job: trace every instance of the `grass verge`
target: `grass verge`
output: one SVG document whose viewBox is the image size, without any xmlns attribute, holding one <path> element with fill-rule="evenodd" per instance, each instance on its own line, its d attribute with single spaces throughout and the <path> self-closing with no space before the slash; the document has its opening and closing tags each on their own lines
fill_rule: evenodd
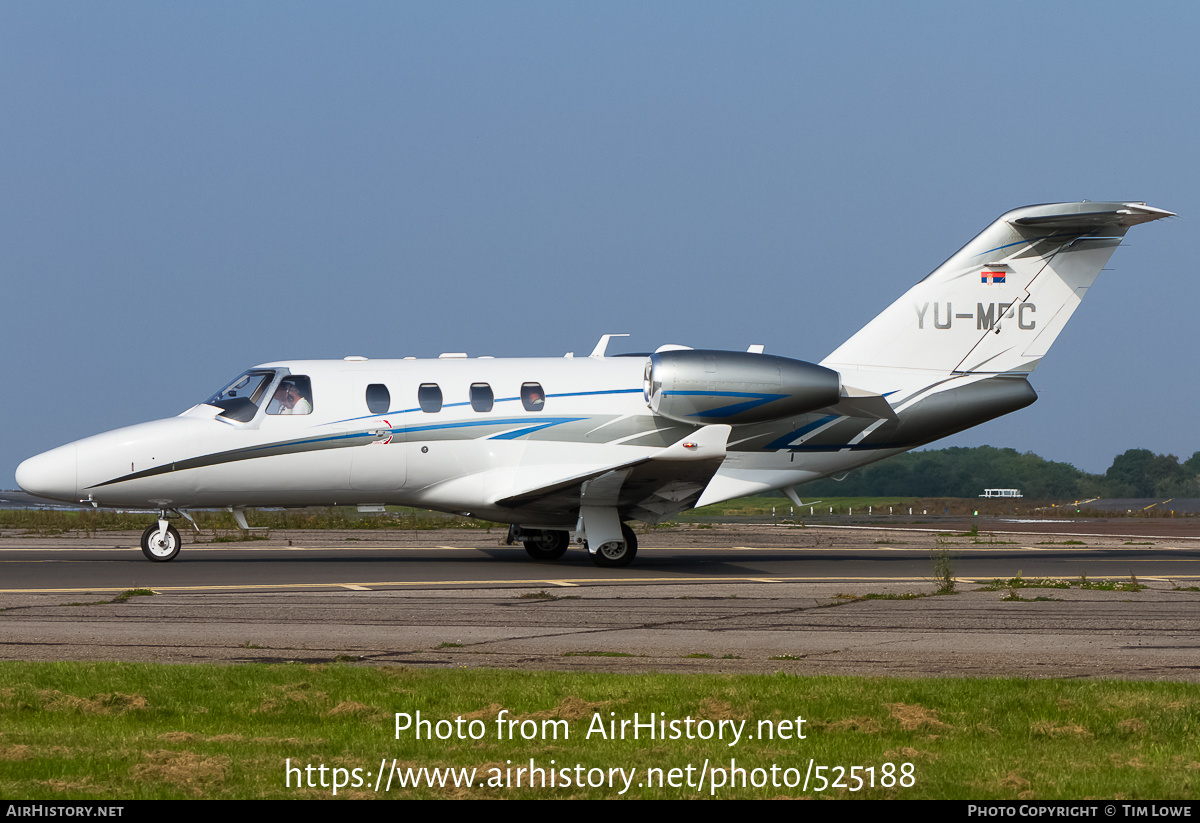
<svg viewBox="0 0 1200 823">
<path fill-rule="evenodd" d="M 915 680 L 841 677 L 624 675 L 384 668 L 343 665 L 165 666 L 105 663 L 2 663 L 0 672 L 0 796 L 33 800 L 175 798 L 316 798 L 338 797 L 449 798 L 692 798 L 834 797 L 999 799 L 1194 798 L 1200 791 L 1200 687 L 1187 684 L 1044 680 Z M 635 713 L 639 722 L 660 721 L 653 740 L 644 724 L 634 740 Z"/>
<path fill-rule="evenodd" d="M 1007 580 L 995 579 L 988 581 L 980 581 L 980 586 L 976 591 L 995 591 L 1033 588 L 1071 589 L 1128 592 L 1142 591 L 1146 586 L 1138 582 L 1136 576 L 1131 574 L 1128 581 L 1112 580 L 1089 580 L 1085 575 L 1075 580 L 1044 578 L 1025 578 L 1019 570 L 1016 576 Z"/>
</svg>

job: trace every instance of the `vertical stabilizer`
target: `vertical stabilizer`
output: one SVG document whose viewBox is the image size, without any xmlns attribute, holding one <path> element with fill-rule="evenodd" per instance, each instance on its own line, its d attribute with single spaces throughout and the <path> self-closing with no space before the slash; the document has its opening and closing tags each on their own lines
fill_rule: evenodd
<svg viewBox="0 0 1200 823">
<path fill-rule="evenodd" d="M 1139 203 L 1111 202 L 1080 202 L 1029 206 L 1006 213 L 831 354 L 821 365 L 836 369 L 851 367 L 934 371 L 949 374 L 1030 373 L 1049 348 L 1131 225 L 1174 215 Z"/>
</svg>

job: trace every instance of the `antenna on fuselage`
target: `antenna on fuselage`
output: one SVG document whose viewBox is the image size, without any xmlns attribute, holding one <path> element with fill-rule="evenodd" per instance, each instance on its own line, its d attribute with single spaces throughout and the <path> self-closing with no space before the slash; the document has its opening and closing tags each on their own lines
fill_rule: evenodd
<svg viewBox="0 0 1200 823">
<path fill-rule="evenodd" d="M 601 358 L 605 357 L 605 353 L 610 339 L 614 337 L 627 337 L 631 334 L 615 333 L 602 335 L 592 352 L 589 356 L 595 358 Z"/>
</svg>

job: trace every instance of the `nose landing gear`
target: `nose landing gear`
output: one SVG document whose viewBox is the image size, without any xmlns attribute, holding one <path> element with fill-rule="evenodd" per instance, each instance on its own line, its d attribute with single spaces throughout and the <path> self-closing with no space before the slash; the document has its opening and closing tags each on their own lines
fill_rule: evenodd
<svg viewBox="0 0 1200 823">
<path fill-rule="evenodd" d="M 144 556 L 153 562 L 164 562 L 172 560 L 179 552 L 181 547 L 181 540 L 178 531 L 162 517 L 158 522 L 147 527 L 141 538 L 141 546 Z"/>
</svg>

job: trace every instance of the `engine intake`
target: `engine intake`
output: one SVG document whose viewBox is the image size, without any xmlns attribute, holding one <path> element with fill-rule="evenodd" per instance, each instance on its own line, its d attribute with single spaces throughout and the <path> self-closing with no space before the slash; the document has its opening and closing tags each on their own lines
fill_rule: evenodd
<svg viewBox="0 0 1200 823">
<path fill-rule="evenodd" d="M 761 422 L 809 412 L 839 402 L 841 385 L 838 372 L 812 363 L 756 353 L 709 350 L 676 350 L 656 353 L 650 356 L 645 369 L 644 396 L 651 410 L 670 419 L 697 424 L 743 424 Z"/>
</svg>

